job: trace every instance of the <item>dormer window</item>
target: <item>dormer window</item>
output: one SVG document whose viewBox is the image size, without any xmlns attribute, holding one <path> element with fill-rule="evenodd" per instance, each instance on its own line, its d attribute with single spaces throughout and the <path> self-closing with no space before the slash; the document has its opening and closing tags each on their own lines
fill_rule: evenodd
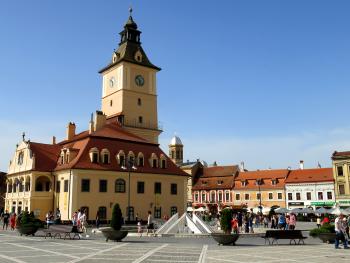
<svg viewBox="0 0 350 263">
<path fill-rule="evenodd" d="M 95 147 L 91 149 L 90 148 L 89 156 L 90 154 L 90 159 L 92 163 L 98 163 L 99 159 L 99 150 Z"/>
<path fill-rule="evenodd" d="M 144 157 L 142 153 L 140 152 L 138 155 L 138 166 L 143 167 L 144 165 Z"/>
<path fill-rule="evenodd" d="M 157 168 L 158 166 L 158 158 L 156 154 L 154 153 L 152 153 L 150 161 L 152 168 Z"/>
<path fill-rule="evenodd" d="M 263 180 L 261 179 L 256 179 L 256 185 L 262 185 L 263 184 Z"/>
<path fill-rule="evenodd" d="M 110 154 L 108 149 L 103 149 L 101 152 L 102 159 L 102 163 L 105 164 L 109 164 L 110 162 Z"/>
<path fill-rule="evenodd" d="M 241 184 L 243 187 L 247 186 L 247 182 L 248 181 L 244 180 L 242 182 L 241 180 Z"/>
<path fill-rule="evenodd" d="M 272 185 L 276 185 L 277 183 L 277 179 L 272 179 L 271 182 Z"/>
<path fill-rule="evenodd" d="M 124 151 L 120 150 L 117 156 L 118 164 L 121 166 L 125 166 L 125 155 Z"/>
<path fill-rule="evenodd" d="M 162 153 L 160 157 L 161 161 L 161 168 L 164 169 L 167 167 L 167 164 L 165 156 L 164 156 Z"/>
<path fill-rule="evenodd" d="M 207 185 L 207 181 L 202 181 L 202 185 Z"/>
<path fill-rule="evenodd" d="M 218 180 L 217 183 L 218 185 L 222 185 L 223 184 L 223 180 Z"/>
<path fill-rule="evenodd" d="M 131 151 L 129 151 L 128 156 L 128 160 L 129 164 L 130 164 L 134 165 L 135 157 L 134 153 Z"/>
</svg>

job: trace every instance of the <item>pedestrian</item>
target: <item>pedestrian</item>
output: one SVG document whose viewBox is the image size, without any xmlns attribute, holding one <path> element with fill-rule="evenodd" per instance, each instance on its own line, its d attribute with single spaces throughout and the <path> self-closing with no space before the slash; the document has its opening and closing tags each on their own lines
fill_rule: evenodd
<svg viewBox="0 0 350 263">
<path fill-rule="evenodd" d="M 86 210 L 83 210 L 80 215 L 80 218 L 78 219 L 80 222 L 80 228 L 82 232 L 86 233 Z"/>
<path fill-rule="evenodd" d="M 348 249 L 348 241 L 345 235 L 346 235 L 346 230 L 344 222 L 344 216 L 341 212 L 340 214 L 335 220 L 335 230 L 336 234 L 335 243 L 335 249 L 339 249 L 339 242 L 341 239 L 342 243 L 343 241 L 344 249 Z"/>
<path fill-rule="evenodd" d="M 142 236 L 142 227 L 141 220 L 139 220 L 137 224 L 138 229 L 138 233 L 141 238 Z"/>
<path fill-rule="evenodd" d="M 321 218 L 319 217 L 318 216 L 316 220 L 317 228 L 320 228 L 321 226 Z"/>
<path fill-rule="evenodd" d="M 296 220 L 296 215 L 293 213 L 291 213 L 289 217 L 289 228 L 287 229 L 291 230 L 295 230 L 296 224 L 297 218 Z"/>
<path fill-rule="evenodd" d="M 8 212 L 8 210 L 6 210 L 1 216 L 3 223 L 3 230 L 7 230 L 8 228 L 9 221 L 10 215 Z"/>
<path fill-rule="evenodd" d="M 254 218 L 253 214 L 249 214 L 251 215 L 248 217 L 249 233 L 254 233 L 254 228 L 253 230 L 254 225 L 254 221 L 255 217 Z"/>
<path fill-rule="evenodd" d="M 278 218 L 278 228 L 281 230 L 285 230 L 286 226 L 286 219 L 284 214 L 280 214 Z"/>
<path fill-rule="evenodd" d="M 53 220 L 53 216 L 52 211 L 50 211 L 46 214 L 46 218 L 47 228 L 48 230 L 51 223 L 52 224 L 53 221 L 51 220 Z"/>
<path fill-rule="evenodd" d="M 81 229 L 81 225 L 80 218 L 82 214 L 80 209 L 78 209 L 77 218 L 77 228 L 80 229 Z"/>
<path fill-rule="evenodd" d="M 72 216 L 72 221 L 73 227 L 77 227 L 78 221 L 78 213 L 75 211 Z"/>
<path fill-rule="evenodd" d="M 148 211 L 147 224 L 147 230 L 146 234 L 148 237 L 148 234 L 151 230 L 154 236 L 155 233 L 154 230 L 154 225 L 151 212 L 152 211 Z"/>
<path fill-rule="evenodd" d="M 263 220 L 264 228 L 268 228 L 268 225 L 269 221 L 267 216 L 264 216 Z"/>
<path fill-rule="evenodd" d="M 61 213 L 59 209 L 59 208 L 56 209 L 55 218 L 55 224 L 61 224 Z"/>
<path fill-rule="evenodd" d="M 238 232 L 242 232 L 243 218 L 242 214 L 243 213 L 239 212 L 237 217 L 238 223 Z"/>
<path fill-rule="evenodd" d="M 99 211 L 97 211 L 95 220 L 96 228 L 99 229 L 100 223 L 100 218 Z"/>
<path fill-rule="evenodd" d="M 245 215 L 244 218 L 244 223 L 243 221 L 245 230 L 244 232 L 247 233 L 249 233 L 249 219 L 248 215 Z"/>
<path fill-rule="evenodd" d="M 238 234 L 239 233 L 238 230 L 238 222 L 237 217 L 238 216 L 234 215 L 231 221 L 231 227 L 232 231 L 234 234 Z"/>
<path fill-rule="evenodd" d="M 16 213 L 13 213 L 10 218 L 10 224 L 11 230 L 15 230 L 16 224 Z"/>
</svg>

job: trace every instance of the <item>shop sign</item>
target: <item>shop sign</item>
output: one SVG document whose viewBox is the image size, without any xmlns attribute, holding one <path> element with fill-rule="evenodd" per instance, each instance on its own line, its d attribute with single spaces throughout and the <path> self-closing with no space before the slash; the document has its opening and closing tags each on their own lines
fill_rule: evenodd
<svg viewBox="0 0 350 263">
<path fill-rule="evenodd" d="M 332 206 L 336 203 L 334 202 L 311 202 L 311 205 L 314 206 Z"/>
<path fill-rule="evenodd" d="M 303 206 L 304 204 L 304 202 L 289 202 L 288 205 L 291 206 Z"/>
<path fill-rule="evenodd" d="M 343 204 L 350 204 L 350 200 L 342 200 L 338 201 L 338 203 Z"/>
</svg>

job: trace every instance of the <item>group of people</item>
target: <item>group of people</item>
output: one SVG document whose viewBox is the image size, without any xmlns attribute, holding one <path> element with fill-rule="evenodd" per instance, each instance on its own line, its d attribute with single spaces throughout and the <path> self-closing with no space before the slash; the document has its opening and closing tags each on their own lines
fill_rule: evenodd
<svg viewBox="0 0 350 263">
<path fill-rule="evenodd" d="M 339 241 L 343 241 L 342 242 L 344 246 L 344 249 L 349 249 L 348 242 L 348 241 L 350 237 L 349 232 L 350 221 L 350 217 L 349 215 L 347 219 L 342 213 L 335 219 L 334 223 L 335 225 L 335 231 L 336 235 L 335 242 L 335 248 L 338 249 L 339 247 Z"/>
<path fill-rule="evenodd" d="M 14 212 L 10 214 L 7 209 L 6 211 L 2 212 L 1 215 L 0 219 L 1 219 L 3 226 L 3 230 L 7 230 L 9 225 L 11 230 L 15 230 L 16 226 L 16 222 L 17 216 Z"/>
<path fill-rule="evenodd" d="M 55 215 L 52 211 L 49 211 L 46 215 L 46 220 L 47 228 L 51 227 L 50 226 L 50 225 L 55 224 L 60 224 L 61 222 L 61 213 L 59 209 L 59 207 L 58 209 L 57 207 Z"/>
<path fill-rule="evenodd" d="M 73 213 L 72 217 L 72 221 L 73 227 L 76 227 L 78 231 L 80 231 L 84 233 L 88 232 L 87 231 L 86 226 L 87 228 L 87 219 L 86 210 L 81 210 L 79 209 Z"/>
<path fill-rule="evenodd" d="M 151 211 L 148 211 L 147 221 L 146 236 L 148 236 L 148 234 L 152 232 L 153 235 L 155 235 L 155 228 Z M 142 225 L 142 220 L 138 218 L 138 215 L 136 215 L 136 219 L 137 223 L 138 231 L 139 236 L 142 237 L 143 230 Z"/>
</svg>

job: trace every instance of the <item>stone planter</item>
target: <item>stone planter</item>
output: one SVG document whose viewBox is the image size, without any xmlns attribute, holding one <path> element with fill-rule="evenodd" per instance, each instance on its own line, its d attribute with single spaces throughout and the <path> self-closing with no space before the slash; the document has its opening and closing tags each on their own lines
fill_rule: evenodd
<svg viewBox="0 0 350 263">
<path fill-rule="evenodd" d="M 19 232 L 21 236 L 24 235 L 29 236 L 27 235 L 31 235 L 34 236 L 37 231 L 38 231 L 39 227 L 38 225 L 30 224 L 26 225 L 22 225 L 17 227 L 17 231 Z"/>
<path fill-rule="evenodd" d="M 324 242 L 322 243 L 329 243 L 331 244 L 335 242 L 336 233 L 335 235 L 335 233 L 321 233 L 317 236 Z"/>
<path fill-rule="evenodd" d="M 235 245 L 235 242 L 238 240 L 239 236 L 238 234 L 233 234 L 215 233 L 211 234 L 211 235 L 215 241 L 217 241 L 219 245 Z"/>
<path fill-rule="evenodd" d="M 104 228 L 106 229 L 101 229 L 102 234 L 103 234 L 106 239 L 106 243 L 107 242 L 110 240 L 116 241 L 119 242 L 127 236 L 128 232 L 129 231 L 123 230 L 115 230 L 111 228 Z"/>
</svg>

